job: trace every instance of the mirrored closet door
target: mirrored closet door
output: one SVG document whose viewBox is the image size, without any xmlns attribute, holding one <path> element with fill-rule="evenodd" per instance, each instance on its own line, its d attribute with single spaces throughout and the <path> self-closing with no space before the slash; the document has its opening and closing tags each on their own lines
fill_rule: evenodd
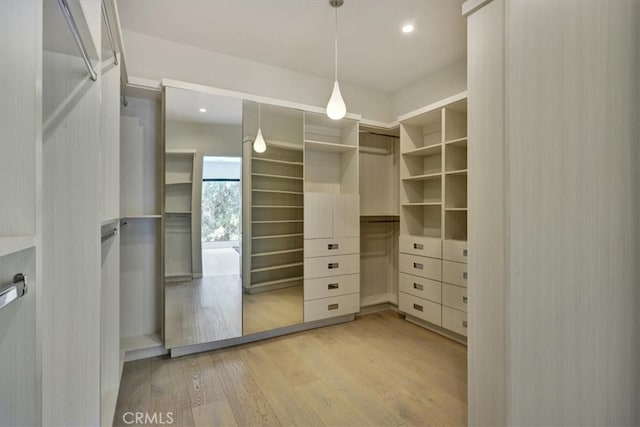
<svg viewBox="0 0 640 427">
<path fill-rule="evenodd" d="M 164 230 L 164 323 L 165 345 L 168 349 L 234 338 L 242 336 L 242 280 L 241 276 L 242 208 L 242 100 L 168 87 L 165 90 L 165 157 L 163 226 Z"/>
</svg>

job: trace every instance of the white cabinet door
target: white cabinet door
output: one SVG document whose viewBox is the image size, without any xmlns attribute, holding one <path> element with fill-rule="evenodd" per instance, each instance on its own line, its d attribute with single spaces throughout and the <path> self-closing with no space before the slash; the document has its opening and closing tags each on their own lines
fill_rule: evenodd
<svg viewBox="0 0 640 427">
<path fill-rule="evenodd" d="M 351 237 L 360 235 L 359 225 L 360 217 L 359 209 L 360 207 L 359 194 L 335 194 L 334 205 L 334 237 Z"/>
<path fill-rule="evenodd" d="M 304 239 L 328 238 L 332 238 L 334 229 L 333 206 L 333 194 L 325 193 L 316 193 L 308 192 L 304 194 Z"/>
</svg>

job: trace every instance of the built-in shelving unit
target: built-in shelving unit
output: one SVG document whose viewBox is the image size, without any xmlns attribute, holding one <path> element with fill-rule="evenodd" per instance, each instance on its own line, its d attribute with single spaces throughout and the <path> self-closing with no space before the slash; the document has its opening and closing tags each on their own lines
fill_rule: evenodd
<svg viewBox="0 0 640 427">
<path fill-rule="evenodd" d="M 245 219 L 243 223 L 243 232 L 251 238 L 244 239 L 243 282 L 245 292 L 254 293 L 289 287 L 302 285 L 303 267 L 303 187 L 304 173 L 302 112 L 285 108 L 261 104 L 261 127 L 268 149 L 263 153 L 258 153 L 251 149 L 257 129 L 245 122 L 244 139 L 244 159 L 251 159 L 246 162 L 244 177 L 250 182 L 245 183 L 246 190 L 243 200 L 246 211 Z M 245 110 L 254 106 L 250 104 Z"/>
<path fill-rule="evenodd" d="M 164 218 L 164 242 L 165 246 L 164 253 L 164 272 L 165 282 L 192 280 L 193 276 L 192 253 L 193 220 L 192 215 L 194 167 L 196 150 L 166 150 L 165 155 Z"/>
<path fill-rule="evenodd" d="M 466 333 L 467 322 L 466 315 L 467 296 L 466 292 L 467 218 L 467 121 L 466 96 L 461 95 L 449 104 L 424 110 L 412 117 L 406 117 L 401 122 L 400 203 L 399 308 L 409 319 L 454 335 L 462 340 Z"/>
</svg>

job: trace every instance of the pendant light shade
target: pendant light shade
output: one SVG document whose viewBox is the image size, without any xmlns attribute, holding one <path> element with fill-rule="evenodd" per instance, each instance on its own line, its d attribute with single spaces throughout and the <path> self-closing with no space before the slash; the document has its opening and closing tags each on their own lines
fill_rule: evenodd
<svg viewBox="0 0 640 427">
<path fill-rule="evenodd" d="M 338 15 L 337 13 L 338 7 L 342 6 L 344 0 L 329 0 L 330 5 L 335 8 L 335 53 L 334 86 L 326 108 L 326 112 L 328 117 L 334 120 L 339 120 L 345 117 L 346 113 L 346 105 L 340 91 L 337 75 L 338 65 Z"/>
<path fill-rule="evenodd" d="M 258 104 L 258 108 L 259 112 L 258 116 L 258 130 L 256 138 L 254 141 L 253 146 L 253 150 L 258 153 L 264 153 L 266 150 L 266 143 L 262 134 L 261 127 L 261 109 L 260 104 Z"/>
<path fill-rule="evenodd" d="M 346 114 L 346 105 L 342 97 L 340 90 L 338 81 L 336 79 L 334 86 L 330 99 L 327 105 L 326 111 L 328 117 L 334 120 L 338 120 L 343 118 Z"/>
</svg>

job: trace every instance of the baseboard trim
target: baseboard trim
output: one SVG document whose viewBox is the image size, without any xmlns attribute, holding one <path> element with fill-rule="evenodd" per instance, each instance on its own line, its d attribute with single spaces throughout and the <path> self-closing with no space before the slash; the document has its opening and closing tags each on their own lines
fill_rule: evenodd
<svg viewBox="0 0 640 427">
<path fill-rule="evenodd" d="M 448 330 L 438 326 L 406 314 L 405 315 L 405 320 L 418 326 L 422 327 L 445 337 L 461 344 L 467 347 L 467 338 L 454 332 Z"/>
</svg>

